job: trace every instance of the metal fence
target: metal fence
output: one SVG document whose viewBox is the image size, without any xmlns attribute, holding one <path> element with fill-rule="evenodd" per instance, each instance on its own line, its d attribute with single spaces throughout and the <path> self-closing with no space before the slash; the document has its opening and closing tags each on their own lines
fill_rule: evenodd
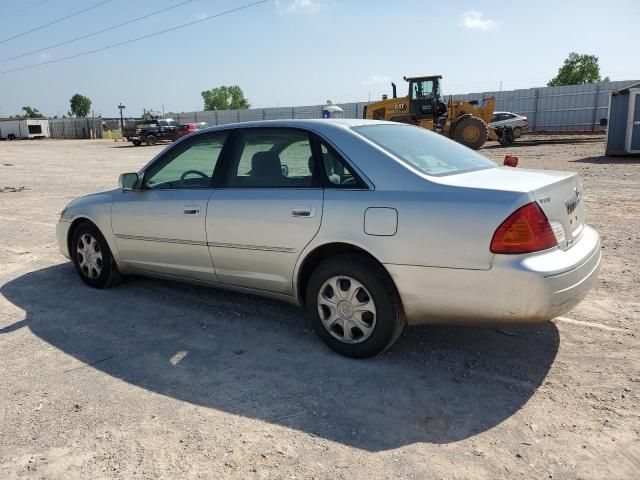
<svg viewBox="0 0 640 480">
<path fill-rule="evenodd" d="M 529 130 L 535 132 L 592 131 L 600 130 L 599 120 L 607 115 L 609 92 L 619 89 L 636 81 L 629 80 L 570 86 L 522 89 L 506 91 L 483 92 L 452 95 L 455 99 L 470 100 L 480 100 L 494 95 L 497 100 L 496 111 L 508 111 L 524 115 L 529 118 Z M 322 111 L 325 105 L 286 107 L 238 110 L 186 112 L 169 114 L 180 123 L 205 122 L 211 125 L 218 125 L 257 120 L 322 118 Z M 364 108 L 369 102 L 337 104 L 344 110 L 343 118 L 362 118 Z"/>
<path fill-rule="evenodd" d="M 101 138 L 103 131 L 102 117 L 91 117 L 89 118 L 49 118 L 49 124 L 50 134 L 51 138 L 82 139 Z"/>
</svg>

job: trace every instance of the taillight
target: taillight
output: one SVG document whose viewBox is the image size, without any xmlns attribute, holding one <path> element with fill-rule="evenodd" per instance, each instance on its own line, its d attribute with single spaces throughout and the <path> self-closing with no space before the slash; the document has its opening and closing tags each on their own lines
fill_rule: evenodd
<svg viewBox="0 0 640 480">
<path fill-rule="evenodd" d="M 535 252 L 557 246 L 557 241 L 547 217 L 536 202 L 532 202 L 518 209 L 505 220 L 498 228 L 493 236 L 490 249 L 492 253 L 507 254 L 518 254 Z"/>
</svg>

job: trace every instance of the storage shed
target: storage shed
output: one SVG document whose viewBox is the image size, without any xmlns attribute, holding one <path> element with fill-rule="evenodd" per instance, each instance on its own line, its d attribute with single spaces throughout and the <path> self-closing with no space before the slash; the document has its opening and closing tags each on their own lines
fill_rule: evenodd
<svg viewBox="0 0 640 480">
<path fill-rule="evenodd" d="M 611 92 L 609 98 L 608 123 L 605 155 L 640 155 L 640 82 L 626 86 L 619 90 Z"/>
</svg>

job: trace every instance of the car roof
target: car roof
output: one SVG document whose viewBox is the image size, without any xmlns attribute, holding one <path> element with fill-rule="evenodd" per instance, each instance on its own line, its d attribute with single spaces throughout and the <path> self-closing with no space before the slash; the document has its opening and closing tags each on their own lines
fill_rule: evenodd
<svg viewBox="0 0 640 480">
<path fill-rule="evenodd" d="M 328 132 L 338 130 L 350 129 L 352 127 L 368 125 L 382 125 L 386 124 L 393 125 L 400 125 L 396 122 L 392 122 L 376 120 L 354 119 L 346 119 L 340 118 L 338 119 L 296 119 L 274 120 L 267 120 L 244 122 L 226 124 L 207 128 L 199 131 L 200 134 L 208 132 L 230 129 L 268 127 L 274 127 L 303 128 L 321 132 Z"/>
</svg>

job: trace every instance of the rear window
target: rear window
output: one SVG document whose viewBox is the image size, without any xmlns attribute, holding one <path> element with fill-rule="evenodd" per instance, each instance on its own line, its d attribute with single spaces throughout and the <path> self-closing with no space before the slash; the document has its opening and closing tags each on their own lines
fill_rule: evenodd
<svg viewBox="0 0 640 480">
<path fill-rule="evenodd" d="M 495 167 L 495 163 L 474 151 L 443 136 L 426 130 L 420 127 L 399 124 L 395 125 L 381 124 L 352 127 L 355 131 L 383 148 L 401 160 L 425 174 L 433 176 L 442 176 Z"/>
</svg>

